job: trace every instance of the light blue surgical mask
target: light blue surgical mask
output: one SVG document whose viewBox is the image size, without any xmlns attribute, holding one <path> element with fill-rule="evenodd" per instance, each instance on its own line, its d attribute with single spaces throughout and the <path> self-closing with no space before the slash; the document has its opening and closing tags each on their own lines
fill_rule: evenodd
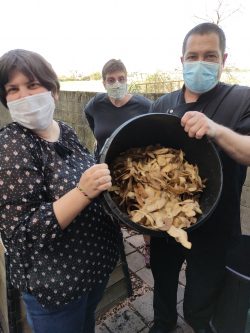
<svg viewBox="0 0 250 333">
<path fill-rule="evenodd" d="M 106 84 L 106 88 L 108 96 L 114 99 L 121 100 L 127 93 L 127 84 L 126 82 L 124 83 L 117 82 L 113 84 Z"/>
<path fill-rule="evenodd" d="M 191 62 L 183 62 L 183 75 L 185 86 L 191 91 L 198 94 L 202 94 L 211 90 L 217 85 L 218 81 L 220 67 L 219 63 L 200 61 L 195 61 Z"/>
</svg>

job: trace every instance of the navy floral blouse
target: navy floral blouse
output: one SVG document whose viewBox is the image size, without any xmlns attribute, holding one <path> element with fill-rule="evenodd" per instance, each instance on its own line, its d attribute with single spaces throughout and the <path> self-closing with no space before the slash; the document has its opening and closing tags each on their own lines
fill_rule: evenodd
<svg viewBox="0 0 250 333">
<path fill-rule="evenodd" d="M 80 144 L 72 128 L 59 121 L 61 135 L 57 142 L 51 143 L 42 139 L 29 130 L 16 123 L 12 123 L 0 130 L 0 232 L 9 257 L 11 282 L 19 290 L 29 292 L 44 306 L 58 306 L 66 304 L 80 297 L 95 286 L 108 279 L 116 264 L 122 240 L 119 228 L 103 210 L 101 203 L 96 199 L 78 215 L 75 219 L 66 229 L 62 230 L 59 225 L 53 210 L 52 203 L 74 187 L 85 170 L 95 163 L 94 159 L 87 149 Z"/>
</svg>

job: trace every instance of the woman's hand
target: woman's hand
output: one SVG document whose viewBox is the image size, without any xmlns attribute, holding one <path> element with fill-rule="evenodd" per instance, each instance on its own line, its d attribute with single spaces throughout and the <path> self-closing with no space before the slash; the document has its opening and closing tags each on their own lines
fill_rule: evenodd
<svg viewBox="0 0 250 333">
<path fill-rule="evenodd" d="M 217 124 L 202 113 L 197 111 L 187 111 L 181 120 L 181 124 L 184 128 L 184 130 L 188 133 L 189 137 L 194 137 L 198 139 L 200 139 L 205 135 L 207 135 L 211 138 L 215 138 L 217 130 L 220 125 Z"/>
<path fill-rule="evenodd" d="M 73 221 L 76 216 L 90 204 L 91 200 L 99 195 L 103 191 L 108 189 L 111 185 L 111 179 L 110 172 L 108 168 L 107 164 L 96 164 L 85 171 L 82 175 L 80 179 L 77 187 L 68 192 L 59 199 L 53 203 L 54 212 L 60 225 L 63 230 Z"/>
<path fill-rule="evenodd" d="M 108 168 L 108 165 L 104 163 L 100 164 L 96 164 L 91 167 L 84 172 L 81 177 L 79 182 L 79 186 L 84 193 L 86 194 L 88 198 L 92 199 L 96 197 L 103 191 L 107 190 L 112 185 L 111 180 L 110 172 Z"/>
</svg>

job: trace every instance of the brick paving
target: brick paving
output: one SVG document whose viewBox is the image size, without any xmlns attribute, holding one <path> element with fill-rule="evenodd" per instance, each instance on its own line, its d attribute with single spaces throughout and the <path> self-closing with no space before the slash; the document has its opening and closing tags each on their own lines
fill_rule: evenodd
<svg viewBox="0 0 250 333">
<path fill-rule="evenodd" d="M 142 235 L 130 233 L 124 229 L 123 232 L 125 249 L 129 270 L 139 279 L 145 287 L 145 292 L 130 301 L 124 302 L 124 306 L 115 311 L 108 316 L 99 323 L 96 328 L 96 333 L 147 333 L 153 322 L 153 278 L 151 270 L 146 268 L 141 250 L 144 243 Z M 179 281 L 179 285 L 177 299 L 178 321 L 177 328 L 170 333 L 193 333 L 193 331 L 185 322 L 183 316 L 182 306 L 184 294 L 185 282 L 185 278 L 184 267 L 180 274 Z"/>
</svg>

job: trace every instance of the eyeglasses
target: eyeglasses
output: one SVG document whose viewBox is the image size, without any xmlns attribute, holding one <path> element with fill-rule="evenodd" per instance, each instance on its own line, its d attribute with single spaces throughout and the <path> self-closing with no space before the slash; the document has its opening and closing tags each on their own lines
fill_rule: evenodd
<svg viewBox="0 0 250 333">
<path fill-rule="evenodd" d="M 117 78 L 113 77 L 110 77 L 106 78 L 106 81 L 107 83 L 112 85 L 116 83 L 117 82 L 121 83 L 125 83 L 126 82 L 126 78 L 125 76 L 121 76 Z"/>
</svg>

